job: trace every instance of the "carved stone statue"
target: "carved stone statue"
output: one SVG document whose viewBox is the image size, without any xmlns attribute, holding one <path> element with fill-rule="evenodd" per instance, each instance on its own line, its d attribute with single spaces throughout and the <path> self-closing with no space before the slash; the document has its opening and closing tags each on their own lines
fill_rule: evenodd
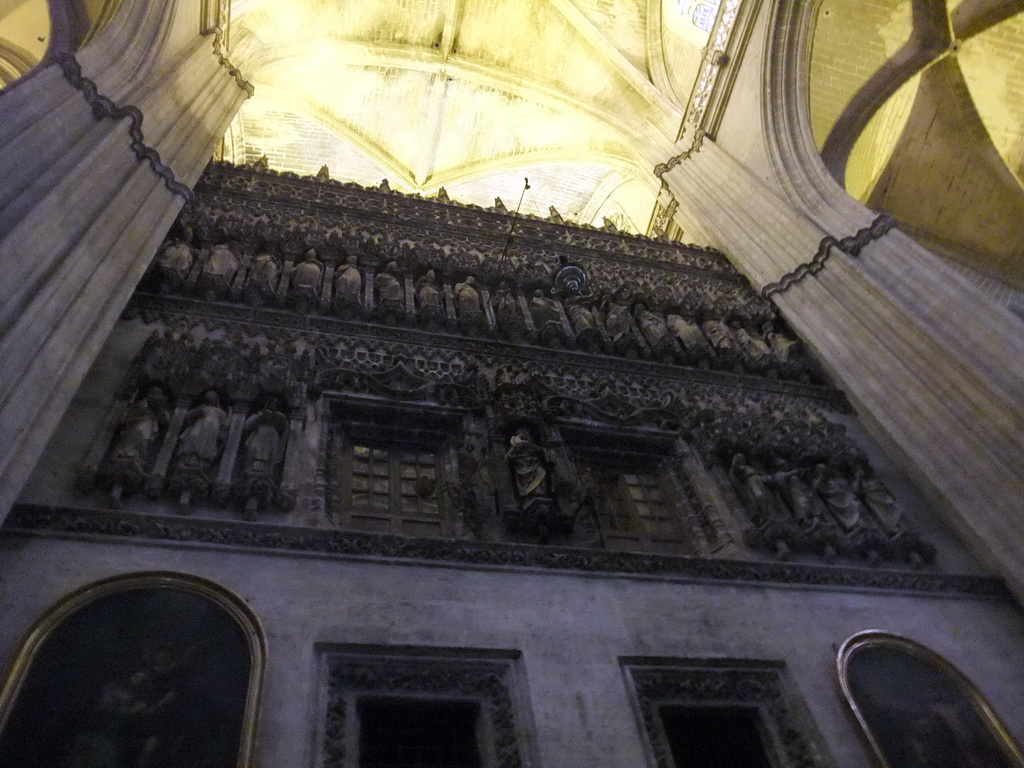
<svg viewBox="0 0 1024 768">
<path fill-rule="evenodd" d="M 732 331 L 724 321 L 713 319 L 703 323 L 702 329 L 704 333 L 715 352 L 715 362 L 717 366 L 728 368 L 738 366 L 742 357 Z"/>
<path fill-rule="evenodd" d="M 681 347 L 684 361 L 706 369 L 714 355 L 713 350 L 696 322 L 689 321 L 679 314 L 671 313 L 667 316 L 666 325 Z"/>
<path fill-rule="evenodd" d="M 492 298 L 497 328 L 503 334 L 511 340 L 518 341 L 523 338 L 526 328 L 517 299 L 506 283 L 501 282 Z"/>
<path fill-rule="evenodd" d="M 636 357 L 638 353 L 632 334 L 632 317 L 627 306 L 612 297 L 606 297 L 602 303 L 602 310 L 605 316 L 605 324 L 613 351 L 628 357 Z"/>
<path fill-rule="evenodd" d="M 392 324 L 399 322 L 404 315 L 404 289 L 400 278 L 401 273 L 397 262 L 391 261 L 385 267 L 384 271 L 375 276 L 375 286 L 377 294 L 377 304 L 374 311 L 376 317 L 386 323 Z"/>
<path fill-rule="evenodd" d="M 752 371 L 761 371 L 767 366 L 770 360 L 769 355 L 769 347 L 763 340 L 752 335 L 748 330 L 737 323 L 733 329 L 733 334 L 738 348 L 743 357 L 745 365 Z"/>
<path fill-rule="evenodd" d="M 166 399 L 160 387 L 150 387 L 145 395 L 130 405 L 122 418 L 108 453 L 103 473 L 105 479 L 112 489 L 111 495 L 115 505 L 119 504 L 123 491 L 133 492 L 141 488 L 148 477 L 149 465 L 161 431 L 168 425 L 168 412 Z"/>
<path fill-rule="evenodd" d="M 228 293 L 240 266 L 240 260 L 229 244 L 219 244 L 213 248 L 199 278 L 199 284 L 201 292 L 205 299 L 212 300 L 225 297 Z"/>
<path fill-rule="evenodd" d="M 216 392 L 209 391 L 204 395 L 200 405 L 188 411 L 183 422 L 184 427 L 178 440 L 174 473 L 170 487 L 181 492 L 180 503 L 185 507 L 192 497 L 207 493 L 213 479 L 211 475 L 223 448 L 227 414 L 219 405 L 219 398 Z"/>
<path fill-rule="evenodd" d="M 643 302 L 638 302 L 634 309 L 637 325 L 650 348 L 653 356 L 665 359 L 671 359 L 673 348 L 668 329 L 664 321 L 660 316 L 649 310 Z"/>
<path fill-rule="evenodd" d="M 843 529 L 848 532 L 855 530 L 861 524 L 862 516 L 862 507 L 853 486 L 852 482 L 835 471 L 829 471 L 827 467 L 819 464 L 814 468 L 820 479 L 819 492 L 829 511 Z"/>
<path fill-rule="evenodd" d="M 513 481 L 513 490 L 517 506 L 504 512 L 507 530 L 514 533 L 526 533 L 536 537 L 542 543 L 547 543 L 552 535 L 566 535 L 571 533 L 577 509 L 567 511 L 562 508 L 559 496 L 567 496 L 567 493 L 557 493 L 543 448 L 535 442 L 528 428 L 522 427 L 511 436 L 506 454 Z"/>
<path fill-rule="evenodd" d="M 554 300 L 544 294 L 542 290 L 538 289 L 533 292 L 529 303 L 529 307 L 540 342 L 549 346 L 561 346 L 565 341 L 565 335 L 558 306 Z"/>
<path fill-rule="evenodd" d="M 460 328 L 469 335 L 479 335 L 486 327 L 486 318 L 482 309 L 479 290 L 474 276 L 470 275 L 462 282 L 456 284 L 453 292 Z"/>
<path fill-rule="evenodd" d="M 434 329 L 440 328 L 444 321 L 444 311 L 441 293 L 437 285 L 435 271 L 431 269 L 417 281 L 415 288 L 416 302 L 419 320 L 428 327 Z"/>
<path fill-rule="evenodd" d="M 582 297 L 575 297 L 565 301 L 566 312 L 576 334 L 576 341 L 579 347 L 590 352 L 599 352 L 601 345 L 601 337 L 593 311 Z"/>
<path fill-rule="evenodd" d="M 181 239 L 170 244 L 158 255 L 156 262 L 156 270 L 159 290 L 164 293 L 179 291 L 183 288 L 194 263 L 194 251 L 191 245 L 193 237 L 191 228 L 186 228 Z"/>
<path fill-rule="evenodd" d="M 283 459 L 283 452 L 288 425 L 287 417 L 279 410 L 276 400 L 271 400 L 259 411 L 248 418 L 243 425 L 242 434 L 244 452 L 243 471 L 243 495 L 246 500 L 246 518 L 254 518 L 258 511 L 269 507 L 276 487 L 277 471 Z"/>
<path fill-rule="evenodd" d="M 333 281 L 332 306 L 336 314 L 346 319 L 358 316 L 363 306 L 363 292 L 362 275 L 356 264 L 356 258 L 350 255 L 346 255 L 344 262 L 335 273 Z"/>
<path fill-rule="evenodd" d="M 273 302 L 275 298 L 281 271 L 280 262 L 271 254 L 265 252 L 257 255 L 250 267 L 246 281 L 244 294 L 247 302 L 258 307 Z"/>
<path fill-rule="evenodd" d="M 315 249 L 309 249 L 304 255 L 302 261 L 296 265 L 292 274 L 289 297 L 294 308 L 301 313 L 310 312 L 317 304 L 320 293 L 320 285 L 325 266 L 317 257 Z"/>
<path fill-rule="evenodd" d="M 897 508 L 896 499 L 887 487 L 882 482 L 865 470 L 864 465 L 858 465 L 855 471 L 853 485 L 861 500 L 887 534 L 892 535 L 897 535 L 906 530 L 901 511 Z"/>
<path fill-rule="evenodd" d="M 773 495 L 768 485 L 770 476 L 748 463 L 743 453 L 737 453 L 733 458 L 730 466 L 729 475 L 736 485 L 741 500 L 748 511 L 755 525 L 761 525 L 770 519 L 778 517 L 778 512 Z"/>
</svg>

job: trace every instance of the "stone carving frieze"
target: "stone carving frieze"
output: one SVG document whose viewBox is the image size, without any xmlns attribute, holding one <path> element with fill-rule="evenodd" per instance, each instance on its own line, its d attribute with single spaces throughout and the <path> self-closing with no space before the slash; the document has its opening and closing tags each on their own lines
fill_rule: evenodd
<svg viewBox="0 0 1024 768">
<path fill-rule="evenodd" d="M 315 554 L 326 557 L 407 559 L 480 567 L 521 567 L 560 571 L 652 577 L 714 583 L 773 584 L 830 589 L 844 589 L 942 595 L 1012 601 L 1012 595 L 1002 581 L 990 577 L 901 570 L 872 569 L 794 562 L 767 562 L 633 553 L 618 551 L 442 539 L 420 539 L 394 535 L 277 525 L 270 523 L 254 526 L 240 521 L 196 519 L 118 511 L 78 509 L 19 504 L 5 521 L 4 535 L 51 533 L 185 544 L 203 547 L 242 547 L 257 550 Z"/>
</svg>

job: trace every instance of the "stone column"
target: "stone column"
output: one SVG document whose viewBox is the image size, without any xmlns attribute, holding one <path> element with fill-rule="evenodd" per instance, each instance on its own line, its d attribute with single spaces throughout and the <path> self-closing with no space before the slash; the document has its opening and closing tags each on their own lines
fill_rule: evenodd
<svg viewBox="0 0 1024 768">
<path fill-rule="evenodd" d="M 1024 496 L 1024 323 L 941 264 L 938 259 L 897 230 L 868 232 L 874 214 L 848 198 L 821 211 L 802 212 L 708 138 L 699 149 L 663 173 L 663 179 L 681 204 L 677 217 L 686 230 L 706 232 L 758 289 L 780 287 L 770 297 L 851 400 L 867 429 L 885 446 L 975 550 L 1009 579 L 1019 595 L 1024 593 L 1024 510 L 1020 501 Z M 860 232 L 859 244 L 825 250 L 822 241 L 827 235 L 840 240 Z M 785 276 L 799 276 L 816 255 L 825 266 L 791 283 Z"/>
<path fill-rule="evenodd" d="M 222 58 L 214 36 L 200 36 L 199 0 L 165 3 L 124 0 L 109 21 L 77 55 L 62 54 L 0 97 L 0 363 L 0 515 L 5 516 L 73 395 L 235 113 L 251 88 Z"/>
</svg>

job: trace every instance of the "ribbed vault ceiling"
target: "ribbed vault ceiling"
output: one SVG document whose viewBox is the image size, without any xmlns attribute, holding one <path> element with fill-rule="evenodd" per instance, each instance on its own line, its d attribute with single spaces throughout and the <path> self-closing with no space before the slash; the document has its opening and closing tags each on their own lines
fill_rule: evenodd
<svg viewBox="0 0 1024 768">
<path fill-rule="evenodd" d="M 670 153 L 708 36 L 693 21 L 717 10 L 718 0 L 426 0 L 334 2 L 319 0 L 234 0 L 232 18 L 233 57 L 256 87 L 256 96 L 247 102 L 225 142 L 230 159 L 251 161 L 265 154 L 272 168 L 313 174 L 326 163 L 332 177 L 374 185 L 387 178 L 392 189 L 433 195 L 442 185 L 453 199 L 489 206 L 497 196 L 514 209 L 528 175 L 531 187 L 523 201 L 523 211 L 546 216 L 552 204 L 563 217 L 600 224 L 605 216 L 633 231 L 646 231 L 657 188 L 651 167 Z"/>
<path fill-rule="evenodd" d="M 811 67 L 811 109 L 814 134 L 828 168 L 853 196 L 894 215 L 907 231 L 932 248 L 1018 290 L 1024 289 L 1024 76 L 1024 0 L 824 0 L 819 11 Z"/>
</svg>

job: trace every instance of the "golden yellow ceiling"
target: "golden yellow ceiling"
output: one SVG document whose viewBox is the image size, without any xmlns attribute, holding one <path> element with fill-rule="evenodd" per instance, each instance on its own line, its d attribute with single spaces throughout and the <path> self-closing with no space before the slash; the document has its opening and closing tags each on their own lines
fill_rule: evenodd
<svg viewBox="0 0 1024 768">
<path fill-rule="evenodd" d="M 237 161 L 267 156 L 271 168 L 314 174 L 325 163 L 333 177 L 374 185 L 387 178 L 392 189 L 433 195 L 442 185 L 453 199 L 490 206 L 497 195 L 513 209 L 529 176 L 531 188 L 523 201 L 523 211 L 546 216 L 551 204 L 565 217 L 600 225 L 605 217 L 633 231 L 645 231 L 658 187 L 650 169 L 671 150 L 708 36 L 701 27 L 714 20 L 718 0 L 362 0 L 353 3 L 318 0 L 234 0 L 232 11 L 233 57 L 256 87 L 256 96 L 245 104 L 226 141 L 226 156 Z"/>
<path fill-rule="evenodd" d="M 811 63 L 811 111 L 813 132 L 829 169 L 853 196 L 897 217 L 904 229 L 934 250 L 1019 290 L 1024 288 L 1024 77 L 1024 0 L 872 0 L 858 4 L 843 0 L 824 0 L 819 10 Z"/>
</svg>

